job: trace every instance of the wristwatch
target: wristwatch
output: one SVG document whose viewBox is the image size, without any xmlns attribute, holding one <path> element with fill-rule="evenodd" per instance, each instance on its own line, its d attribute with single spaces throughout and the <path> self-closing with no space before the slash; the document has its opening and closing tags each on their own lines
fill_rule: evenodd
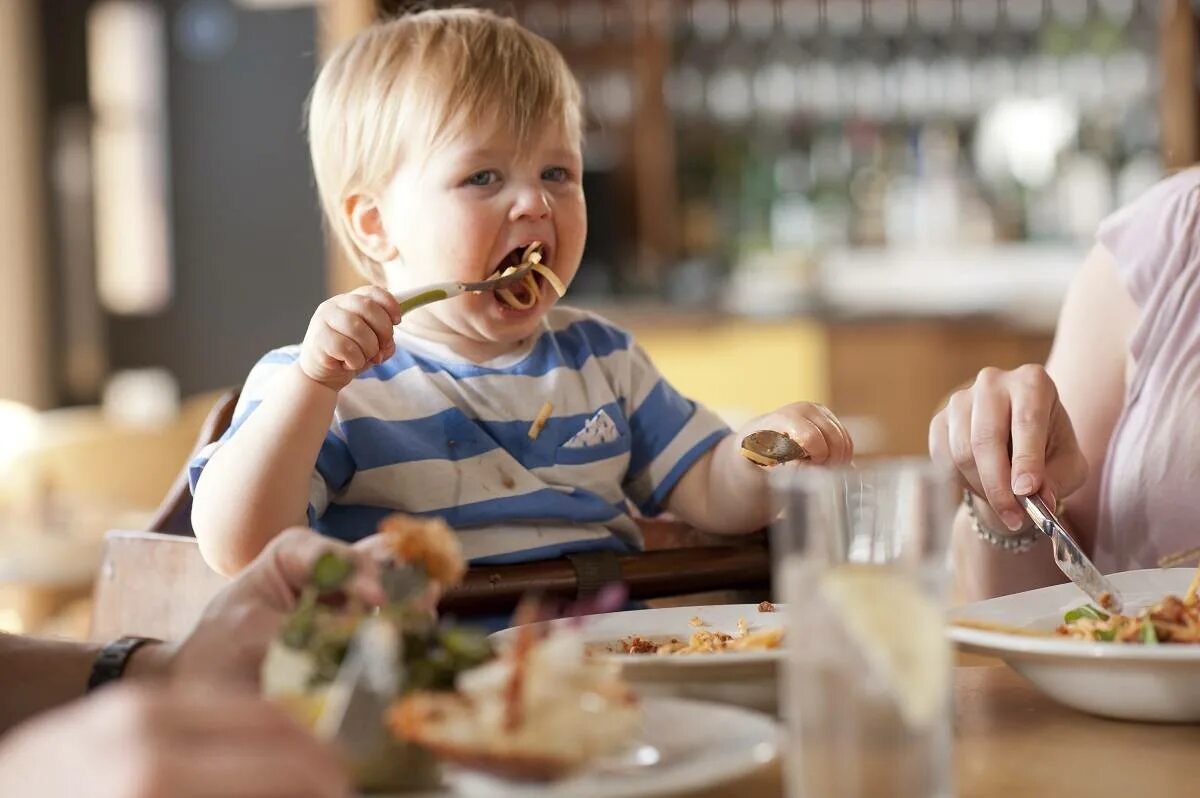
<svg viewBox="0 0 1200 798">
<path fill-rule="evenodd" d="M 163 642 L 153 638 L 130 636 L 125 636 L 108 643 L 102 648 L 93 663 L 87 686 L 89 692 L 107 683 L 121 678 L 133 653 L 145 644 L 157 644 Z"/>
</svg>

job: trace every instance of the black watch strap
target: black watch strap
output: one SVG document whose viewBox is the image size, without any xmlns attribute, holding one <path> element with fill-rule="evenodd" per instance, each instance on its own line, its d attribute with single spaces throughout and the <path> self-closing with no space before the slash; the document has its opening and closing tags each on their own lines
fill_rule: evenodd
<svg viewBox="0 0 1200 798">
<path fill-rule="evenodd" d="M 122 675 L 132 654 L 142 646 L 162 642 L 153 638 L 125 636 L 106 644 L 101 650 L 93 663 L 87 686 L 89 692 L 109 682 L 119 679 Z"/>
</svg>

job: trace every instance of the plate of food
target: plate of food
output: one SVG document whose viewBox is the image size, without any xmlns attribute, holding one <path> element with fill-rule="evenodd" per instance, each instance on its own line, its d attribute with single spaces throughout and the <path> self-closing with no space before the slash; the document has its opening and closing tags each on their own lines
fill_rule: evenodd
<svg viewBox="0 0 1200 798">
<path fill-rule="evenodd" d="M 453 585 L 465 567 L 453 533 L 441 522 L 395 515 L 385 520 L 380 529 L 396 564 L 384 569 L 383 582 L 389 601 L 376 610 L 354 605 L 340 590 L 353 576 L 354 564 L 331 553 L 318 560 L 296 607 L 270 648 L 262 670 L 263 693 L 284 705 L 318 736 L 340 746 L 360 788 L 372 794 L 443 796 L 617 797 L 654 796 L 692 790 L 742 776 L 777 756 L 777 727 L 773 719 L 761 713 L 711 703 L 639 695 L 615 663 L 591 655 L 580 625 L 525 624 L 496 642 L 473 630 L 437 621 L 432 611 L 433 586 Z M 529 602 L 526 617 L 537 616 L 537 602 Z"/>
<path fill-rule="evenodd" d="M 973 603 L 954 610 L 947 634 L 963 650 L 999 657 L 1052 698 L 1068 706 L 1097 715 L 1119 719 L 1161 722 L 1200 722 L 1200 573 L 1189 568 L 1139 570 L 1110 575 L 1110 580 L 1124 598 L 1124 614 L 1118 614 L 1095 604 L 1073 584 L 1059 585 Z"/>
<path fill-rule="evenodd" d="M 777 727 L 772 719 L 761 713 L 705 702 L 665 698 L 640 698 L 613 666 L 586 655 L 586 645 L 577 630 L 555 629 L 542 634 L 524 626 L 523 634 L 488 664 L 460 675 L 456 692 L 414 693 L 398 704 L 388 718 L 396 739 L 422 746 L 447 763 L 443 795 L 512 798 L 628 798 L 676 794 L 700 789 L 748 774 L 777 756 Z"/>
<path fill-rule="evenodd" d="M 777 713 L 777 671 L 783 655 L 784 629 L 783 605 L 747 604 L 664 608 L 618 612 L 531 624 L 538 631 L 575 629 L 582 638 L 589 656 L 620 667 L 622 676 L 644 697 L 669 697 L 721 702 L 772 713 Z M 524 627 L 518 627 L 493 634 L 490 639 L 497 645 L 509 644 Z"/>
</svg>

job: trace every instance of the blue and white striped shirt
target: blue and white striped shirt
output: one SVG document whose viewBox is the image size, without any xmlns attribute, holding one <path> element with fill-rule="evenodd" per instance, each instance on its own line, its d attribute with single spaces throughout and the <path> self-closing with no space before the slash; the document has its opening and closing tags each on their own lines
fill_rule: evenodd
<svg viewBox="0 0 1200 798">
<path fill-rule="evenodd" d="M 542 332 L 517 351 L 480 365 L 466 361 L 441 345 L 419 339 L 396 327 L 396 355 L 361 374 L 340 392 L 334 417 L 316 462 L 310 490 L 309 520 L 322 533 L 352 541 L 373 533 L 380 519 L 394 511 L 441 517 L 459 533 L 466 555 L 475 563 L 517 562 L 600 548 L 635 550 L 643 543 L 630 511 L 630 501 L 646 516 L 655 515 L 684 472 L 730 432 L 715 414 L 683 397 L 665 381 L 630 334 L 587 312 L 556 306 L 544 319 Z M 273 377 L 299 359 L 298 346 L 273 351 L 261 359 L 248 376 L 230 430 L 191 461 L 190 476 L 193 490 L 213 452 L 234 434 L 271 388 Z M 529 438 L 529 429 L 547 400 L 553 411 L 536 439 Z"/>
</svg>

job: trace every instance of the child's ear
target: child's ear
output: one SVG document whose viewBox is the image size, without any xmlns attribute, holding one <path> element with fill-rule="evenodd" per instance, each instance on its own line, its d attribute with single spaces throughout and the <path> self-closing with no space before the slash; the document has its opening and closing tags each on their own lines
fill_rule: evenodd
<svg viewBox="0 0 1200 798">
<path fill-rule="evenodd" d="M 346 198 L 343 206 L 344 218 L 355 245 L 366 255 L 377 263 L 384 263 L 398 257 L 398 250 L 389 240 L 378 204 L 374 197 L 366 194 L 355 194 Z"/>
</svg>

